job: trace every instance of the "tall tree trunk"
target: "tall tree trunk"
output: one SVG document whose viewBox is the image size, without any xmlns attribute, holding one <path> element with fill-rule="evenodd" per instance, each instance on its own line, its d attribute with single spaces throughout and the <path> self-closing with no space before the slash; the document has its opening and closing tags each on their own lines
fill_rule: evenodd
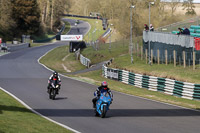
<svg viewBox="0 0 200 133">
<path fill-rule="evenodd" d="M 49 5 L 49 1 L 47 0 L 44 10 L 45 10 L 44 17 L 44 22 L 46 25 L 47 18 L 48 20 L 48 15 Z"/>
<path fill-rule="evenodd" d="M 51 15 L 51 18 L 50 23 L 51 21 L 50 26 L 51 30 L 53 30 L 53 21 L 54 9 L 53 11 L 54 5 L 54 0 L 52 0 Z"/>
</svg>

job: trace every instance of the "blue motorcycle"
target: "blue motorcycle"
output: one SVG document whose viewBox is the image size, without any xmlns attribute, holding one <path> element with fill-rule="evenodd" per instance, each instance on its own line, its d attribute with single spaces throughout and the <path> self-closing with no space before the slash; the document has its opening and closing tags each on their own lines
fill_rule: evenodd
<svg viewBox="0 0 200 133">
<path fill-rule="evenodd" d="M 111 105 L 112 100 L 108 93 L 104 93 L 106 92 L 102 93 L 101 94 L 99 98 L 96 103 L 95 115 L 97 116 L 101 116 L 101 118 L 103 118 L 107 115 L 106 114 L 109 109 L 110 103 Z"/>
</svg>

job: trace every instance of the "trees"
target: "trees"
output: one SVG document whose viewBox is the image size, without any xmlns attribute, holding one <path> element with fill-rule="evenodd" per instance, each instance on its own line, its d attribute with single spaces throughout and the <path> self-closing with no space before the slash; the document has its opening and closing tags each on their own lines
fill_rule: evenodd
<svg viewBox="0 0 200 133">
<path fill-rule="evenodd" d="M 41 21 L 39 5 L 38 6 L 37 0 L 15 0 L 13 1 L 12 2 L 13 6 L 13 10 L 12 17 L 14 20 L 16 24 L 16 26 L 14 32 L 15 33 L 14 35 L 15 37 L 19 37 L 23 34 L 29 34 L 31 35 L 39 33 L 41 27 L 40 23 Z"/>
<path fill-rule="evenodd" d="M 72 1 L 70 0 L 38 0 L 40 7 L 39 5 L 41 12 L 40 11 L 41 17 L 41 22 L 43 26 L 44 26 L 46 30 L 51 29 L 49 30 L 53 31 L 51 30 L 56 31 L 56 29 L 59 25 L 61 20 L 60 20 L 62 15 L 66 12 L 69 12 L 69 8 L 71 7 Z"/>
<path fill-rule="evenodd" d="M 186 0 L 184 1 L 182 7 L 183 5 L 183 10 L 187 9 L 186 10 L 186 15 L 192 15 L 196 14 L 195 10 L 194 9 L 195 7 L 193 3 L 193 0 Z"/>
<path fill-rule="evenodd" d="M 57 29 L 60 24 L 62 15 L 66 12 L 70 12 L 69 11 L 70 6 L 71 8 L 72 0 L 0 0 L 0 37 L 4 38 L 9 36 L 10 38 L 17 37 L 21 37 L 22 34 L 38 35 L 50 30 L 57 31 Z"/>
<path fill-rule="evenodd" d="M 3 41 L 8 40 L 11 35 L 12 37 L 12 32 L 10 32 L 15 25 L 15 23 L 12 18 L 11 16 L 12 14 L 12 10 L 9 9 L 12 9 L 12 6 L 10 1 L 8 0 L 0 0 L 0 37 L 3 38 Z"/>
<path fill-rule="evenodd" d="M 173 1 L 169 2 L 169 6 L 171 9 L 171 15 L 173 16 L 175 11 L 176 11 L 177 6 L 178 7 L 180 0 L 171 0 Z"/>
</svg>

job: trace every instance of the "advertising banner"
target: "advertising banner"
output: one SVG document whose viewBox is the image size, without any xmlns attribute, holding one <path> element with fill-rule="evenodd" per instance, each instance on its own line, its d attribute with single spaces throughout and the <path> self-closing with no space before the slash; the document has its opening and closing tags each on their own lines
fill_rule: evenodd
<svg viewBox="0 0 200 133">
<path fill-rule="evenodd" d="M 118 70 L 116 69 L 109 69 L 108 67 L 107 72 L 107 77 L 110 79 L 118 80 Z"/>
<path fill-rule="evenodd" d="M 83 35 L 61 35 L 61 41 L 82 41 L 83 39 Z"/>
</svg>

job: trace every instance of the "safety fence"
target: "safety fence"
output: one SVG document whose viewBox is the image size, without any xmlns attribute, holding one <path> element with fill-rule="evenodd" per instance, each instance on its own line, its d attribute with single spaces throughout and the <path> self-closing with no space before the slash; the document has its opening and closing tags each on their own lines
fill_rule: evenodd
<svg viewBox="0 0 200 133">
<path fill-rule="evenodd" d="M 104 34 L 101 36 L 104 38 L 109 34 L 111 33 L 111 28 L 108 28 Z"/>
<path fill-rule="evenodd" d="M 109 68 L 104 65 L 102 67 L 102 73 L 104 77 L 115 80 L 123 82 L 123 83 L 135 86 L 139 88 L 145 88 L 152 91 L 157 91 L 162 92 L 166 94 L 176 96 L 187 99 L 194 100 L 192 99 L 200 100 L 200 84 L 196 84 L 178 81 L 166 78 L 162 78 L 151 76 L 137 74 L 124 70 Z"/>
<path fill-rule="evenodd" d="M 62 16 L 73 17 L 83 18 L 92 19 L 101 19 L 103 18 L 93 17 L 87 16 L 75 15 L 69 14 L 65 14 Z"/>
<path fill-rule="evenodd" d="M 184 68 L 187 64 L 189 66 L 193 65 L 193 66 L 195 70 L 195 65 L 198 64 L 200 65 L 200 42 L 199 38 L 189 36 L 185 35 L 176 35 L 167 33 L 155 32 L 148 32 L 144 31 L 143 34 L 143 51 L 141 52 L 145 53 L 146 61 L 148 57 L 148 59 L 153 63 L 163 64 L 164 62 L 167 66 L 168 62 L 169 64 L 174 63 L 174 65 L 178 64 L 179 65 L 184 65 Z"/>
<path fill-rule="evenodd" d="M 23 44 L 12 45 L 8 45 L 8 49 L 10 50 L 7 50 L 11 52 L 19 50 L 30 47 L 30 43 L 21 43 Z"/>
<path fill-rule="evenodd" d="M 189 48 L 194 46 L 194 37 L 193 37 L 186 35 L 176 35 L 169 33 L 153 32 L 149 32 L 143 31 L 143 40 L 146 42 L 150 41 L 151 42 L 156 42 L 161 43 L 174 45 L 178 45 L 184 47 Z"/>
<path fill-rule="evenodd" d="M 80 60 L 81 64 L 82 64 L 88 68 L 90 67 L 90 63 L 91 63 L 90 59 L 89 59 L 85 57 L 81 54 L 80 55 Z"/>
<path fill-rule="evenodd" d="M 75 56 L 76 60 L 79 60 L 80 54 L 80 48 L 75 52 Z"/>
</svg>

